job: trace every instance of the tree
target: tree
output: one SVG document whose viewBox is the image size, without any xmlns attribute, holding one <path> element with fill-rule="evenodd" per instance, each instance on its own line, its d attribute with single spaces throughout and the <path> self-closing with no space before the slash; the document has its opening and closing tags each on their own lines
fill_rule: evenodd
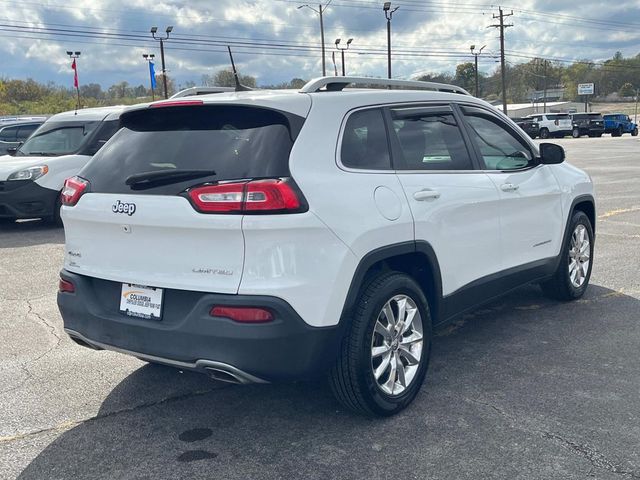
<svg viewBox="0 0 640 480">
<path fill-rule="evenodd" d="M 466 89 L 466 90 L 473 91 L 475 84 L 475 67 L 473 62 L 468 62 L 457 65 L 454 79 L 454 83 L 459 86 Z"/>
<path fill-rule="evenodd" d="M 234 74 L 231 70 L 224 69 L 217 72 L 214 76 L 212 81 L 213 85 L 211 85 L 211 78 L 206 85 L 213 86 L 232 87 L 236 86 Z M 256 78 L 248 75 L 239 75 L 239 80 L 242 85 L 252 88 L 256 87 Z"/>
<path fill-rule="evenodd" d="M 91 98 L 100 99 L 104 98 L 104 93 L 102 89 L 101 85 L 94 83 L 83 85 L 80 86 L 80 93 L 82 98 Z"/>
<path fill-rule="evenodd" d="M 635 90 L 632 84 L 628 82 L 623 84 L 619 91 L 619 95 L 622 97 L 633 97 L 635 94 Z"/>
</svg>

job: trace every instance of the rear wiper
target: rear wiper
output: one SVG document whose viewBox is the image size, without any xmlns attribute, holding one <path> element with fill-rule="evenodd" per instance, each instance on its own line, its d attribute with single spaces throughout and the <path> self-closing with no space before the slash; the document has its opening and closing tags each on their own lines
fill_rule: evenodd
<svg viewBox="0 0 640 480">
<path fill-rule="evenodd" d="M 160 183 L 165 184 L 176 183 L 181 181 L 211 176 L 215 176 L 216 172 L 212 170 L 203 170 L 174 169 L 170 170 L 164 170 L 144 172 L 134 174 L 125 179 L 125 184 L 127 185 L 140 187 L 149 186 Z"/>
</svg>

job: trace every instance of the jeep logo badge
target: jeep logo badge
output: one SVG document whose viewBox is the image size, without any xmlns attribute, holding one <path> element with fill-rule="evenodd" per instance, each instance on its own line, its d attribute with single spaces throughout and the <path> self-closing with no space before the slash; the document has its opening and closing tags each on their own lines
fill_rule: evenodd
<svg viewBox="0 0 640 480">
<path fill-rule="evenodd" d="M 122 213 L 126 214 L 130 216 L 134 214 L 136 210 L 136 205 L 133 203 L 124 203 L 119 200 L 117 200 L 115 204 L 112 205 L 112 209 L 113 213 Z"/>
</svg>

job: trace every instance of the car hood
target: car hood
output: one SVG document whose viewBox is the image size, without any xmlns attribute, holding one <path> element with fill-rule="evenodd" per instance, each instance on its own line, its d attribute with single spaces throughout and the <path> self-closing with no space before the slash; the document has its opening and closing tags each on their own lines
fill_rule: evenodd
<svg viewBox="0 0 640 480">
<path fill-rule="evenodd" d="M 50 165 L 63 162 L 71 158 L 78 157 L 78 155 L 66 155 L 54 157 L 46 156 L 30 156 L 18 157 L 7 155 L 0 156 L 0 181 L 7 180 L 8 176 L 17 171 L 42 164 Z"/>
</svg>

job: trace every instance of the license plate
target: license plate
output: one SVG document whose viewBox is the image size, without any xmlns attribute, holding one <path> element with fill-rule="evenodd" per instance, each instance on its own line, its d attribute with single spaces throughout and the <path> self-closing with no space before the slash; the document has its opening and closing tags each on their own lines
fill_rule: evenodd
<svg viewBox="0 0 640 480">
<path fill-rule="evenodd" d="M 163 289 L 138 285 L 134 284 L 122 283 L 120 302 L 120 312 L 126 315 L 145 319 L 160 320 L 161 318 L 163 294 Z"/>
</svg>

